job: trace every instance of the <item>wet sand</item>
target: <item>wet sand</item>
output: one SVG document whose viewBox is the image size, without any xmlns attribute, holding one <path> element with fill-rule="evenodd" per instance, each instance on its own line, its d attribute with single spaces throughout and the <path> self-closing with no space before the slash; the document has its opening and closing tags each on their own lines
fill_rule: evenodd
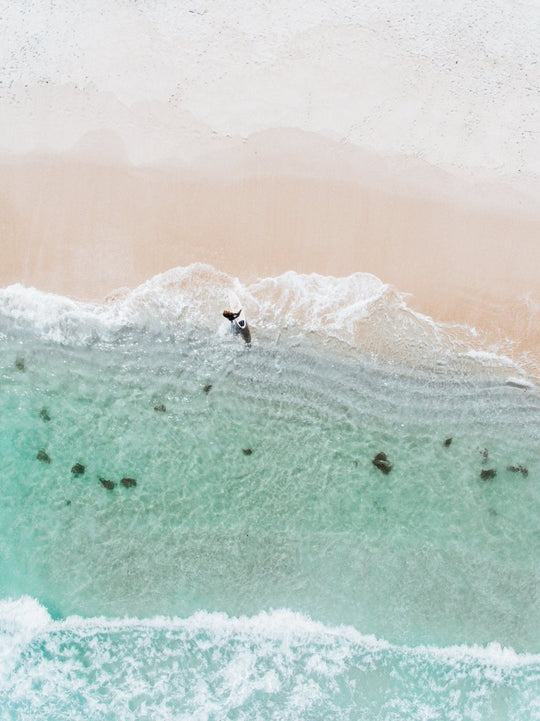
<svg viewBox="0 0 540 721">
<path fill-rule="evenodd" d="M 506 185 L 481 183 L 410 161 L 378 158 L 310 134 L 276 131 L 252 137 L 249 141 L 229 141 L 187 167 L 135 167 L 123 161 L 86 154 L 5 157 L 0 164 L 0 210 L 3 256 L 0 268 L 0 285 L 19 283 L 81 299 L 102 299 L 119 287 L 135 287 L 157 273 L 194 262 L 207 262 L 246 281 L 292 270 L 342 276 L 358 271 L 370 272 L 408 295 L 408 306 L 439 321 L 471 325 L 494 342 L 510 340 L 519 352 L 528 351 L 540 358 L 540 211 L 534 199 Z"/>
</svg>

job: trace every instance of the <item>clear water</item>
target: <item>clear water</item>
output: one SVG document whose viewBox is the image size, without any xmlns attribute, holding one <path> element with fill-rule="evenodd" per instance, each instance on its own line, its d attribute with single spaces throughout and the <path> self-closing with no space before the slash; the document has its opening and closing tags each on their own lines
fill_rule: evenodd
<svg viewBox="0 0 540 721">
<path fill-rule="evenodd" d="M 496 377 L 451 372 L 444 366 L 415 371 L 358 354 L 340 354 L 312 335 L 260 336 L 250 350 L 234 338 L 189 324 L 120 326 L 108 335 L 97 333 L 83 342 L 70 325 L 61 339 L 51 340 L 34 321 L 21 323 L 12 312 L 1 316 L 0 487 L 0 719 L 532 719 L 540 717 L 540 399 L 534 388 L 511 388 Z M 393 469 L 385 475 L 371 461 L 381 451 L 387 454 Z M 126 489 L 119 481 L 134 477 L 138 485 Z M 76 462 L 86 466 L 83 475 L 71 473 Z M 105 489 L 99 478 L 113 481 L 114 489 Z M 497 472 L 491 480 L 480 477 L 487 469 Z M 36 458 L 43 449 L 51 462 Z"/>
</svg>

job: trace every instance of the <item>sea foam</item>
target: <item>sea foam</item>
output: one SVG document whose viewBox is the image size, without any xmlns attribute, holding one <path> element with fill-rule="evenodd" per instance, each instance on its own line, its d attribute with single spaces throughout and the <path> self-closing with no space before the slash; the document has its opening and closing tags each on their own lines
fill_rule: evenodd
<svg viewBox="0 0 540 721">
<path fill-rule="evenodd" d="M 181 336 L 189 329 L 197 329 L 212 334 L 224 334 L 229 324 L 221 317 L 227 303 L 227 290 L 234 290 L 241 299 L 253 332 L 254 342 L 274 343 L 286 338 L 291 340 L 309 337 L 318 342 L 373 357 L 395 361 L 412 368 L 446 366 L 450 368 L 487 371 L 521 377 L 520 359 L 514 359 L 505 354 L 507 347 L 494 348 L 485 342 L 474 328 L 438 323 L 429 317 L 414 311 L 408 306 L 406 295 L 369 273 L 356 272 L 345 278 L 289 271 L 279 276 L 259 279 L 247 283 L 205 264 L 197 263 L 185 267 L 175 268 L 155 276 L 133 290 L 119 289 L 101 303 L 83 302 L 16 284 L 0 290 L 0 314 L 16 328 L 34 333 L 44 340 L 70 345 L 86 345 L 102 342 L 111 342 L 133 331 L 144 331 L 163 338 Z"/>
<path fill-rule="evenodd" d="M 414 648 L 395 646 L 346 626 L 330 627 L 288 610 L 276 610 L 238 619 L 221 613 L 199 612 L 188 618 L 115 619 L 70 617 L 54 622 L 36 601 L 26 597 L 0 603 L 0 639 L 11 653 L 3 658 L 0 673 L 0 701 L 7 718 L 68 718 L 246 719 L 349 718 L 356 713 L 365 718 L 421 719 L 431 718 L 460 719 L 467 718 L 518 719 L 531 718 L 537 706 L 540 655 L 516 653 L 493 644 L 487 647 Z"/>
</svg>

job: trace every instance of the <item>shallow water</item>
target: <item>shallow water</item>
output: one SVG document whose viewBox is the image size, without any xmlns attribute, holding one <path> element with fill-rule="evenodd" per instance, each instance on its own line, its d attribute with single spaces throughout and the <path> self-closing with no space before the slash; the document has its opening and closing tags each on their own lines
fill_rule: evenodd
<svg viewBox="0 0 540 721">
<path fill-rule="evenodd" d="M 530 719 L 540 712 L 540 619 L 538 553 L 540 546 L 540 399 L 535 389 L 510 387 L 496 375 L 470 374 L 441 365 L 414 369 L 356 353 L 339 353 L 320 336 L 294 331 L 278 335 L 263 328 L 251 348 L 229 335 L 188 323 L 109 323 L 85 336 L 89 316 L 75 312 L 60 333 L 5 304 L 1 321 L 0 506 L 0 598 L 7 599 L 0 607 L 0 705 L 6 718 L 35 718 L 40 703 L 46 710 L 38 718 L 429 718 Z M 393 469 L 385 475 L 371 461 L 378 452 L 386 452 Z M 134 477 L 138 485 L 126 489 L 119 481 Z M 85 465 L 84 474 L 71 473 L 76 462 Z M 103 487 L 100 477 L 114 482 L 112 490 Z M 36 458 L 43 449 L 51 462 Z"/>
</svg>

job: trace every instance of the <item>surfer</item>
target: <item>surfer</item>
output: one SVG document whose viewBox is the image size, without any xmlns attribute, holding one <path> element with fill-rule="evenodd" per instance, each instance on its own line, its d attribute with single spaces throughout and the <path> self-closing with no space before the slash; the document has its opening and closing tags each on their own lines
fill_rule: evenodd
<svg viewBox="0 0 540 721">
<path fill-rule="evenodd" d="M 251 335 L 249 327 L 242 313 L 241 308 L 238 312 L 234 312 L 227 310 L 223 310 L 223 316 L 231 322 L 231 329 L 234 334 L 240 334 L 248 346 L 251 345 Z"/>
</svg>

